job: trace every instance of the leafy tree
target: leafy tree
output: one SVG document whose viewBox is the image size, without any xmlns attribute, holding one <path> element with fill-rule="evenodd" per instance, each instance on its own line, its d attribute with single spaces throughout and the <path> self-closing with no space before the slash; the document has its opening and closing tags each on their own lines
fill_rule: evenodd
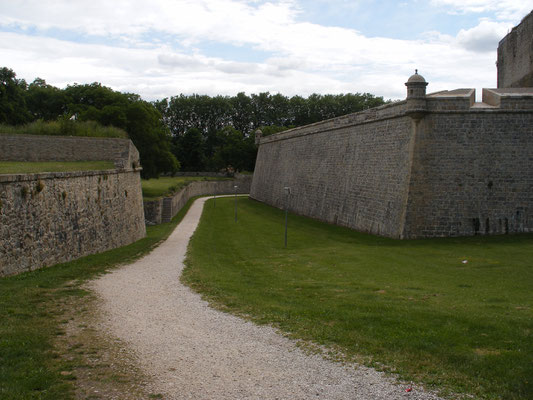
<svg viewBox="0 0 533 400">
<path fill-rule="evenodd" d="M 232 125 L 235 129 L 240 131 L 246 134 L 247 133 L 253 130 L 255 125 L 254 120 L 254 111 L 251 98 L 247 96 L 244 92 L 240 92 L 235 96 L 229 99 L 230 104 L 231 102 L 232 116 Z"/>
<path fill-rule="evenodd" d="M 170 150 L 170 134 L 167 127 L 162 124 L 160 113 L 149 103 L 142 101 L 137 101 L 128 105 L 126 112 L 127 124 L 126 129 L 131 139 L 139 151 L 141 162 L 143 168 L 142 175 L 146 178 L 158 177 L 161 172 L 166 172 L 175 173 L 179 168 L 179 163 Z"/>
<path fill-rule="evenodd" d="M 117 92 L 98 83 L 68 86 L 65 90 L 65 95 L 68 103 L 67 107 L 70 113 L 77 115 L 79 120 L 86 121 L 92 120 L 106 126 L 113 126 L 127 130 L 130 138 L 139 151 L 143 169 L 142 176 L 146 178 L 157 177 L 161 172 L 175 173 L 179 168 L 179 163 L 171 151 L 171 136 L 167 126 L 163 123 L 162 116 L 155 105 L 144 101 L 136 94 Z"/>
<path fill-rule="evenodd" d="M 41 119 L 47 121 L 55 120 L 66 112 L 65 96 L 63 91 L 51 85 L 48 85 L 44 79 L 36 78 L 28 87 L 26 95 L 26 101 L 28 109 L 34 120 L 35 119 Z"/>
<path fill-rule="evenodd" d="M 181 166 L 183 171 L 202 171 L 205 169 L 204 148 L 204 140 L 201 131 L 197 128 L 191 128 L 182 136 L 176 138 L 173 152 L 180 161 Z"/>
<path fill-rule="evenodd" d="M 243 133 L 229 126 L 227 126 L 218 132 L 218 135 L 222 144 L 218 147 L 213 157 L 212 162 L 217 169 L 226 169 L 231 167 L 238 171 L 246 170 L 251 171 L 254 169 L 255 160 L 257 152 L 257 149 L 254 143 L 255 138 L 254 135 L 249 135 L 249 137 L 245 137 Z"/>
<path fill-rule="evenodd" d="M 28 111 L 25 97 L 27 88 L 27 84 L 24 79 L 18 80 L 14 71 L 3 66 L 0 70 L 0 123 L 15 125 L 26 123 L 32 120 L 31 114 Z"/>
</svg>

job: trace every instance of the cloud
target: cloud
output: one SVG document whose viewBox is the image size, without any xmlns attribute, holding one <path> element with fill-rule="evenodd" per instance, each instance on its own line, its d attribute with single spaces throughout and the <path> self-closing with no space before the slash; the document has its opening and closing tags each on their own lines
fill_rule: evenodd
<svg viewBox="0 0 533 400">
<path fill-rule="evenodd" d="M 430 83 L 429 91 L 462 87 L 492 86 L 496 76 L 494 66 L 496 45 L 504 25 L 483 20 L 476 27 L 459 32 L 456 38 L 439 34 L 428 35 L 422 40 L 403 40 L 380 37 L 366 37 L 355 29 L 326 26 L 299 20 L 301 3 L 295 1 L 205 0 L 102 1 L 82 2 L 72 1 L 48 3 L 27 0 L 3 4 L 0 27 L 19 27 L 12 32 L 0 32 L 0 51 L 4 64 L 29 81 L 39 75 L 52 84 L 62 87 L 69 83 L 99 81 L 118 90 L 135 92 L 150 100 L 184 93 L 235 94 L 240 91 L 251 93 L 263 91 L 280 92 L 286 95 L 320 93 L 368 92 L 388 98 L 403 98 L 405 94 L 405 81 L 417 67 Z M 243 57 L 238 61 L 222 54 L 215 57 L 202 47 L 206 42 L 215 45 L 219 43 L 242 50 Z M 49 31 L 54 29 L 75 33 L 82 37 L 81 41 L 51 39 Z M 246 49 L 260 50 L 263 58 L 246 59 Z M 461 3 L 451 0 L 433 0 L 441 4 L 454 5 L 458 11 Z"/>
<path fill-rule="evenodd" d="M 207 67 L 208 63 L 204 57 L 200 58 L 197 56 L 193 56 L 182 54 L 172 53 L 174 54 L 159 54 L 157 58 L 160 65 L 162 66 L 176 68 L 182 68 L 186 69 L 193 68 L 203 68 Z"/>
<path fill-rule="evenodd" d="M 533 0 L 431 0 L 431 3 L 436 6 L 449 7 L 451 12 L 464 13 L 479 13 L 494 12 L 496 16 L 499 20 L 512 21 L 515 23 L 530 12 L 533 8 Z"/>
<path fill-rule="evenodd" d="M 497 47 L 499 42 L 506 34 L 510 26 L 506 23 L 499 23 L 486 20 L 482 20 L 476 27 L 467 30 L 461 29 L 457 36 L 457 42 L 466 49 L 477 52 L 487 52 L 494 51 Z"/>
</svg>

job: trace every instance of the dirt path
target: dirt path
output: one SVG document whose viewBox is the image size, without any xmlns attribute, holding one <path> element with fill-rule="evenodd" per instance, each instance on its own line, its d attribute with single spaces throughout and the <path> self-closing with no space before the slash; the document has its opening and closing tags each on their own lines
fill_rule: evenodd
<svg viewBox="0 0 533 400">
<path fill-rule="evenodd" d="M 92 282 L 91 287 L 101 299 L 102 328 L 123 342 L 139 361 L 139 366 L 152 381 L 153 387 L 167 399 L 388 399 L 439 399 L 435 396 L 414 388 L 410 393 L 405 391 L 406 386 L 397 384 L 382 374 L 361 366 L 346 366 L 328 361 L 317 355 L 307 355 L 292 342 L 269 327 L 259 326 L 213 309 L 195 293 L 179 281 L 188 242 L 198 223 L 205 199 L 199 199 L 193 205 L 186 216 L 170 237 L 150 254 L 134 263 L 121 268 Z"/>
</svg>

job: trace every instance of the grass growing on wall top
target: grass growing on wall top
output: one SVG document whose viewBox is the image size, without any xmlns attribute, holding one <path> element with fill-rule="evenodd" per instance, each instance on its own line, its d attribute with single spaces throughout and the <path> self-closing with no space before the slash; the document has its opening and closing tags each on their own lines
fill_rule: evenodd
<svg viewBox="0 0 533 400">
<path fill-rule="evenodd" d="M 111 161 L 83 161 L 61 162 L 24 162 L 0 161 L 0 174 L 18 174 L 33 173 L 56 172 L 86 171 L 93 170 L 102 170 L 115 169 L 114 163 Z"/>
<path fill-rule="evenodd" d="M 73 136 L 101 137 L 118 138 L 128 138 L 128 134 L 124 130 L 111 126 L 103 126 L 93 121 L 73 121 L 66 119 L 61 119 L 57 121 L 45 121 L 39 120 L 28 124 L 17 126 L 13 126 L 4 124 L 0 124 L 0 134 L 28 134 L 32 135 Z"/>
<path fill-rule="evenodd" d="M 59 335 L 65 335 L 63 324 L 65 316 L 72 312 L 68 307 L 70 299 L 86 296 L 88 292 L 80 285 L 118 265 L 132 261 L 147 253 L 168 236 L 183 217 L 195 198 L 192 198 L 171 222 L 147 227 L 147 236 L 132 244 L 102 253 L 81 258 L 74 261 L 10 277 L 0 278 L 0 399 L 28 399 L 57 400 L 74 398 L 73 382 L 77 379 L 75 374 L 62 375 L 61 371 L 70 371 L 74 366 L 58 354 L 58 349 L 54 347 L 55 338 Z"/>
<path fill-rule="evenodd" d="M 486 399 L 533 399 L 533 235 L 436 239 L 400 241 L 363 234 L 347 229 L 291 215 L 289 219 L 288 248 L 283 248 L 284 212 L 242 197 L 238 201 L 238 223 L 234 222 L 234 198 L 206 202 L 201 222 L 190 244 L 183 280 L 217 306 L 237 314 L 246 315 L 257 322 L 272 324 L 295 337 L 336 348 L 354 359 L 397 372 L 404 378 Z"/>
<path fill-rule="evenodd" d="M 203 177 L 199 176 L 189 177 L 181 177 L 178 176 L 174 177 L 162 177 L 151 179 L 141 179 L 143 198 L 146 201 L 155 200 L 165 196 L 171 195 L 179 191 L 193 181 L 202 181 L 225 180 L 231 179 L 232 178 L 216 177 Z"/>
</svg>

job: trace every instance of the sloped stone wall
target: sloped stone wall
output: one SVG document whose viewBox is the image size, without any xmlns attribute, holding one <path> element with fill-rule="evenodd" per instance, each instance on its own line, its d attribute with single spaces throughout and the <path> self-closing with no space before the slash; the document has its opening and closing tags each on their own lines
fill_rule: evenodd
<svg viewBox="0 0 533 400">
<path fill-rule="evenodd" d="M 286 197 L 284 187 L 291 187 L 289 210 L 295 213 L 312 217 L 327 222 L 349 227 L 360 231 L 392 237 L 401 237 L 409 176 L 409 160 L 412 144 L 412 120 L 402 113 L 405 102 L 351 115 L 266 137 L 261 139 L 251 190 L 251 197 L 280 208 L 285 207 Z"/>
<path fill-rule="evenodd" d="M 87 255 L 104 251 L 131 243 L 145 236 L 145 228 L 139 170 L 122 171 L 109 170 L 103 171 L 17 175 L 0 175 L 0 276 L 10 275 L 72 260 Z"/>
</svg>

